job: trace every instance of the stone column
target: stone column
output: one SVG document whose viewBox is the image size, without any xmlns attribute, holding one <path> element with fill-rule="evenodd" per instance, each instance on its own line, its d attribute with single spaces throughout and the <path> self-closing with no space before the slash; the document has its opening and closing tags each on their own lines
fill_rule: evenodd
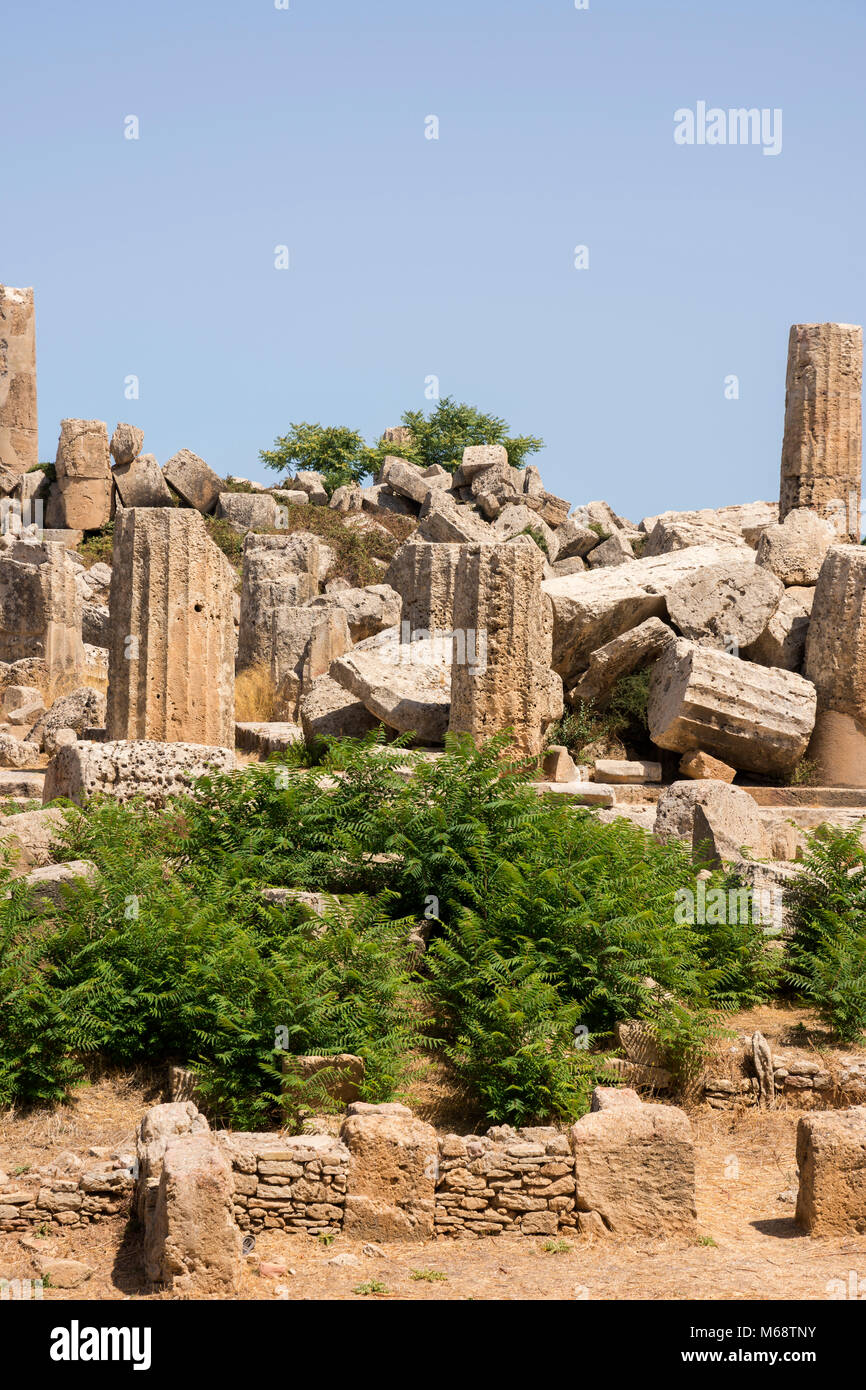
<svg viewBox="0 0 866 1390">
<path fill-rule="evenodd" d="M 120 511 L 115 524 L 110 605 L 109 683 L 107 721 L 109 740 L 148 739 L 234 748 L 234 651 L 233 596 L 236 576 L 225 556 L 211 540 L 198 511 L 171 508 L 131 508 Z"/>
<path fill-rule="evenodd" d="M 862 459 L 862 328 L 854 324 L 795 324 L 790 331 L 786 385 L 785 424 L 781 471 L 779 521 L 796 508 L 809 508 L 833 522 L 839 538 L 859 542 Z"/>
<path fill-rule="evenodd" d="M 821 784 L 866 787 L 866 547 L 841 545 L 830 548 L 819 573 L 806 643 L 804 674 L 817 687 L 818 703 L 816 723 L 807 755 L 817 766 Z"/>
<path fill-rule="evenodd" d="M 552 610 L 541 590 L 544 563 L 542 553 L 529 537 L 520 537 L 503 544 L 472 543 L 462 546 L 455 582 L 450 732 L 467 732 L 481 742 L 510 727 L 513 733 L 513 748 L 518 752 L 535 758 L 542 752 L 544 729 L 563 713 L 562 680 L 551 669 L 552 639 Z"/>
<path fill-rule="evenodd" d="M 0 284 L 0 466 L 13 472 L 24 473 L 39 462 L 38 449 L 34 295 L 32 288 L 16 289 Z"/>
</svg>

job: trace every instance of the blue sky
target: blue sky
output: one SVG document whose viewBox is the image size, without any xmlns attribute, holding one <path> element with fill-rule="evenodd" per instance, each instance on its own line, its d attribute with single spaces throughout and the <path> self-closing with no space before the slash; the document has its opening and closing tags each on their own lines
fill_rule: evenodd
<svg viewBox="0 0 866 1390">
<path fill-rule="evenodd" d="M 581 11 L 569 0 L 291 0 L 287 11 L 266 0 L 150 0 L 145 4 L 4 0 L 4 131 L 0 154 L 0 280 L 37 289 L 41 457 L 52 459 L 63 416 L 132 420 L 161 462 L 181 446 L 200 452 L 218 472 L 270 479 L 257 457 L 294 419 L 351 425 L 373 438 L 408 408 L 426 407 L 425 380 L 546 440 L 538 460 L 548 487 L 576 503 L 604 496 L 625 516 L 777 496 L 788 326 L 797 320 L 863 322 L 866 112 L 862 99 L 866 25 L 864 0 L 667 0 L 593 0 Z M 704 100 L 709 106 L 781 108 L 784 146 L 776 158 L 753 146 L 676 146 L 673 112 Z M 574 246 L 589 246 L 589 269 L 574 269 Z M 275 269 L 275 246 L 289 246 L 290 269 Z M 739 377 L 739 400 L 725 399 L 725 377 Z M 123 137 L 127 116 L 139 118 L 140 139 Z M 425 139 L 427 116 L 439 117 L 439 140 Z M 139 378 L 139 400 L 125 400 L 125 380 Z"/>
</svg>

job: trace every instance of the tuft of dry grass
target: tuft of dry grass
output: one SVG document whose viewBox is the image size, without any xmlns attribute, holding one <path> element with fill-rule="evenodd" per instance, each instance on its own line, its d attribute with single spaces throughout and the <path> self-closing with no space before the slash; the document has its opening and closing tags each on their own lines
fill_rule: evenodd
<svg viewBox="0 0 866 1390">
<path fill-rule="evenodd" d="M 270 670 L 265 664 L 258 663 L 238 673 L 235 682 L 235 717 L 238 722 L 270 722 L 276 719 L 279 700 L 277 689 Z"/>
</svg>

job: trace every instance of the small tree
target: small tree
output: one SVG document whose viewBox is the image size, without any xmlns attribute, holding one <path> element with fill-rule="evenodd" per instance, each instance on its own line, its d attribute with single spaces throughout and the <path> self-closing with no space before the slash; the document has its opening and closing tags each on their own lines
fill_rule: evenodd
<svg viewBox="0 0 866 1390">
<path fill-rule="evenodd" d="M 543 439 L 533 436 L 510 436 L 508 423 L 496 416 L 486 414 L 465 403 L 459 403 L 445 396 L 428 417 L 421 411 L 405 411 L 401 423 L 412 431 L 410 444 L 402 445 L 380 442 L 373 451 L 380 459 L 389 454 L 403 457 L 425 468 L 438 464 L 453 474 L 461 462 L 464 448 L 475 445 L 502 445 L 507 449 L 510 465 L 519 468 L 525 466 L 528 457 L 543 448 Z"/>
<path fill-rule="evenodd" d="M 322 473 L 327 489 L 331 492 L 340 486 L 359 481 L 372 470 L 375 462 L 360 433 L 344 426 L 325 427 L 317 423 L 291 423 L 288 434 L 276 439 L 272 450 L 260 450 L 260 458 L 266 466 L 291 477 L 299 471 L 312 470 Z"/>
</svg>

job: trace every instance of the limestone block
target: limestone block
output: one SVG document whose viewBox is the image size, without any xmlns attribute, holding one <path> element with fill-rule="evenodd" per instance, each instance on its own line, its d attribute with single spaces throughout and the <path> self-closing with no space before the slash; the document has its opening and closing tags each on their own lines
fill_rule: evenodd
<svg viewBox="0 0 866 1390">
<path fill-rule="evenodd" d="M 670 627 L 658 618 L 649 619 L 591 653 L 589 666 L 569 695 L 570 701 L 582 700 L 604 705 L 609 698 L 617 681 L 623 676 L 641 670 L 658 658 L 666 647 L 675 642 L 676 636 Z"/>
<path fill-rule="evenodd" d="M 67 419 L 62 421 L 55 464 L 56 482 L 52 489 L 44 521 L 48 527 L 74 529 L 85 531 L 103 527 L 111 517 L 112 481 L 107 427 L 103 421 Z"/>
<path fill-rule="evenodd" d="M 380 585 L 371 585 L 363 588 L 349 587 L 314 598 L 309 605 L 317 612 L 334 610 L 345 614 L 352 643 L 363 641 L 400 622 L 401 612 L 401 596 L 387 582 Z"/>
<path fill-rule="evenodd" d="M 651 617 L 667 618 L 666 596 L 681 579 L 715 564 L 727 564 L 741 559 L 743 549 L 739 545 L 728 547 L 692 547 L 672 554 L 636 560 L 618 566 L 544 580 L 541 588 L 552 600 L 554 616 L 553 641 L 553 666 L 570 688 L 586 668 L 594 651 Z"/>
<path fill-rule="evenodd" d="M 421 469 L 416 465 L 394 456 L 386 456 L 377 480 L 379 484 L 387 486 L 391 491 L 420 505 L 426 498 L 431 486 L 429 480 L 425 479 Z"/>
<path fill-rule="evenodd" d="M 454 656 L 451 674 L 450 730 L 483 740 L 510 728 L 515 750 L 536 758 L 544 747 L 544 730 L 562 714 L 562 684 L 551 668 L 552 614 L 542 595 L 543 556 L 529 537 L 518 537 L 509 543 L 495 545 L 473 544 L 462 548 L 455 583 L 454 618 Z"/>
<path fill-rule="evenodd" d="M 763 532 L 759 541 L 755 559 L 758 566 L 768 569 L 786 586 L 814 586 L 827 551 L 836 538 L 832 523 L 808 509 L 802 508 L 790 511 L 783 522 L 769 527 Z"/>
<path fill-rule="evenodd" d="M 702 749 L 737 768 L 771 776 L 782 776 L 791 771 L 805 752 L 815 723 L 816 691 L 813 684 L 796 673 L 761 667 L 714 649 L 679 639 L 660 658 L 651 675 L 648 709 L 649 736 L 659 747 L 681 752 Z"/>
<path fill-rule="evenodd" d="M 399 547 L 386 572 L 385 582 L 402 597 L 402 621 L 408 624 L 409 631 L 448 632 L 453 631 L 455 581 L 461 550 L 460 544 L 432 544 L 412 536 Z"/>
<path fill-rule="evenodd" d="M 270 493 L 241 493 L 221 490 L 218 501 L 217 515 L 227 520 L 233 525 L 246 531 L 258 529 L 265 530 L 277 529 L 278 520 L 277 503 Z"/>
<path fill-rule="evenodd" d="M 124 507 L 161 507 L 173 505 L 173 497 L 155 457 L 149 454 L 137 456 L 130 462 L 116 465 L 112 474 L 117 491 Z"/>
<path fill-rule="evenodd" d="M 857 1106 L 844 1110 L 831 1110 L 806 1114 L 798 1122 L 796 1152 L 799 1175 L 796 1221 L 809 1234 L 816 1237 L 866 1234 L 866 1106 Z"/>
<path fill-rule="evenodd" d="M 632 1103 L 601 1109 L 583 1116 L 571 1129 L 576 1181 L 576 1205 L 580 1212 L 597 1212 L 607 1230 L 620 1237 L 695 1238 L 697 1233 L 694 1148 L 689 1120 L 683 1111 L 670 1106 Z"/>
<path fill-rule="evenodd" d="M 225 485 L 201 458 L 188 449 L 182 449 L 163 466 L 164 479 L 173 491 L 178 494 L 185 503 L 203 513 L 213 512 L 221 492 L 225 490 Z"/>
<path fill-rule="evenodd" d="M 233 771 L 235 764 L 234 750 L 224 747 L 209 747 L 184 743 L 138 740 L 132 741 L 81 742 L 60 748 L 46 769 L 43 793 L 44 805 L 61 796 L 81 806 L 93 795 L 106 795 L 124 802 L 139 795 L 147 805 L 162 806 L 169 797 L 183 795 L 200 777 Z"/>
<path fill-rule="evenodd" d="M 81 666 L 83 659 L 81 632 L 82 602 L 76 584 L 76 568 L 62 544 L 21 540 L 0 548 L 0 661 L 14 662 L 28 658 L 38 658 L 45 663 L 46 674 L 50 677 Z"/>
<path fill-rule="evenodd" d="M 663 842 L 675 839 L 686 840 L 696 852 L 700 848 L 704 857 L 714 866 L 741 859 L 745 849 L 753 858 L 767 857 L 769 846 L 766 829 L 755 802 L 748 793 L 725 782 L 702 779 L 674 783 L 663 790 L 658 802 L 653 833 L 655 838 Z"/>
<path fill-rule="evenodd" d="M 179 508 L 129 508 L 119 513 L 115 526 L 110 603 L 111 623 L 107 725 L 109 740 L 141 739 L 234 747 L 234 655 L 233 596 L 236 576 L 225 556 L 211 540 L 199 513 Z"/>
<path fill-rule="evenodd" d="M 732 783 L 736 775 L 736 769 L 700 750 L 684 753 L 679 763 L 679 771 L 683 777 L 698 780 L 708 779 L 728 783 Z"/>
<path fill-rule="evenodd" d="M 746 648 L 761 636 L 781 600 L 783 589 L 781 582 L 767 570 L 758 567 L 751 556 L 746 560 L 713 565 L 682 579 L 672 586 L 667 595 L 668 616 L 684 636 L 700 644 L 735 653 Z"/>
<path fill-rule="evenodd" d="M 438 1174 L 438 1138 L 432 1126 L 413 1118 L 410 1114 L 394 1113 L 394 1107 L 365 1106 L 360 1112 L 355 1102 L 343 1123 L 339 1136 L 350 1152 L 348 1188 L 344 1232 L 353 1239 L 389 1239 L 422 1240 L 430 1238 L 433 1233 L 435 1187 Z"/>
<path fill-rule="evenodd" d="M 328 675 L 322 675 L 303 691 L 300 701 L 300 717 L 305 739 L 309 742 L 318 737 L 362 737 L 380 724 L 379 719 L 369 711 L 363 702 L 352 697 L 344 687 Z"/>
<path fill-rule="evenodd" d="M 237 1293 L 240 1279 L 242 1238 L 234 1219 L 234 1187 L 231 1161 L 212 1133 L 191 1133 L 170 1138 L 167 1142 L 154 1210 L 145 1232 L 145 1267 L 148 1278 L 181 1295 L 205 1297 L 229 1297 Z"/>
<path fill-rule="evenodd" d="M 412 732 L 420 743 L 442 744 L 448 725 L 451 690 L 452 647 L 449 638 L 441 636 L 401 643 L 396 630 L 389 630 L 356 646 L 332 664 L 329 675 L 351 695 L 362 701 L 371 714 L 387 726 L 401 732 Z"/>
<path fill-rule="evenodd" d="M 144 435 L 140 429 L 130 424 L 121 422 L 117 425 L 110 441 L 110 453 L 117 466 L 127 466 L 140 456 L 143 447 Z M 136 505 L 131 502 L 124 505 Z"/>
<path fill-rule="evenodd" d="M 821 781 L 828 785 L 866 786 L 866 547 L 851 545 L 831 546 L 822 565 L 815 591 L 805 650 L 804 673 L 817 689 L 818 714 L 809 757 L 817 764 Z"/>
<path fill-rule="evenodd" d="M 759 639 L 749 647 L 748 659 L 762 665 L 800 672 L 804 661 L 806 643 L 815 591 L 812 587 L 794 587 L 786 588 L 777 608 Z"/>
</svg>

